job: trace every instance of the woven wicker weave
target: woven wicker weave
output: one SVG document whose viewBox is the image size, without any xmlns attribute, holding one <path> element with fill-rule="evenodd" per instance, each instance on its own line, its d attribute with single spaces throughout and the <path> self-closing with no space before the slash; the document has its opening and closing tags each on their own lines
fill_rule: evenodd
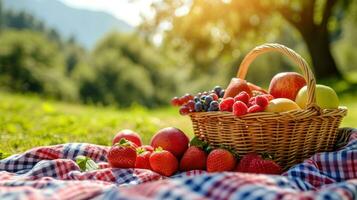
<svg viewBox="0 0 357 200">
<path fill-rule="evenodd" d="M 302 57 L 292 50 L 280 44 L 267 44 L 257 47 L 247 54 L 240 66 L 237 75 L 238 78 L 245 79 L 249 65 L 254 61 L 257 56 L 268 52 L 277 51 L 287 56 L 299 66 L 307 82 L 308 94 L 308 104 L 306 109 L 278 113 L 268 112 L 262 112 L 247 114 L 238 118 L 229 112 L 195 112 L 190 114 L 195 135 L 206 141 L 214 146 L 225 145 L 233 148 L 241 155 L 251 152 L 264 152 L 272 154 L 275 160 L 285 169 L 302 161 L 317 152 L 333 150 L 337 137 L 337 131 L 342 119 L 347 114 L 347 110 L 344 106 L 337 109 L 322 109 L 316 105 L 315 92 L 315 78 L 307 63 Z"/>
</svg>

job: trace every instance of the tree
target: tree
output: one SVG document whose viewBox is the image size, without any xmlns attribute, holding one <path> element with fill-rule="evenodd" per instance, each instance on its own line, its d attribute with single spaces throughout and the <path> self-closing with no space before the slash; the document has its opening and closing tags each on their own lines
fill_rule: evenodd
<svg viewBox="0 0 357 200">
<path fill-rule="evenodd" d="M 340 27 L 336 26 L 343 17 L 344 11 L 348 6 L 350 1 L 346 0 L 304 0 L 300 1 L 294 0 L 290 1 L 270 0 L 252 0 L 248 1 L 242 0 L 209 0 L 211 1 L 197 0 L 190 1 L 182 0 L 173 0 L 153 3 L 155 14 L 154 18 L 145 20 L 140 28 L 150 35 L 154 35 L 161 31 L 165 36 L 164 42 L 176 43 L 182 46 L 188 47 L 195 60 L 199 60 L 209 62 L 210 58 L 214 61 L 223 56 L 230 57 L 233 51 L 238 48 L 242 49 L 248 41 L 266 41 L 268 37 L 273 34 L 278 34 L 279 30 L 283 30 L 287 29 L 282 19 L 286 21 L 299 32 L 305 43 L 310 54 L 315 74 L 318 78 L 342 77 L 342 76 L 331 53 L 330 45 L 332 40 L 331 34 L 340 32 Z"/>
<path fill-rule="evenodd" d="M 3 22 L 4 24 L 3 19 L 4 19 L 3 12 L 4 12 L 3 9 L 3 5 L 2 0 L 0 0 L 0 32 L 3 26 Z"/>
<path fill-rule="evenodd" d="M 77 92 L 74 84 L 64 76 L 64 60 L 62 55 L 58 53 L 60 51 L 55 43 L 50 41 L 42 34 L 30 31 L 20 31 L 13 30 L 9 31 L 4 31 L 0 33 L 0 85 L 4 86 L 14 91 L 27 92 L 34 92 L 44 94 L 48 96 L 70 100 L 76 99 Z"/>
</svg>

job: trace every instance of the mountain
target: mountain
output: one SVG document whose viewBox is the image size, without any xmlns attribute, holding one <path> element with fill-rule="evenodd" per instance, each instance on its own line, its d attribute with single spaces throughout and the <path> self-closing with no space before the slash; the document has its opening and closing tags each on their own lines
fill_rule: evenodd
<svg viewBox="0 0 357 200">
<path fill-rule="evenodd" d="M 94 47 L 95 43 L 107 33 L 114 30 L 122 32 L 129 32 L 133 30 L 131 26 L 125 22 L 116 18 L 108 13 L 74 8 L 68 6 L 57 0 L 3 0 L 4 8 L 16 11 L 25 11 L 33 15 L 37 18 L 45 22 L 46 26 L 56 29 L 63 37 L 68 38 L 72 36 L 81 44 L 85 47 L 90 49 Z"/>
</svg>

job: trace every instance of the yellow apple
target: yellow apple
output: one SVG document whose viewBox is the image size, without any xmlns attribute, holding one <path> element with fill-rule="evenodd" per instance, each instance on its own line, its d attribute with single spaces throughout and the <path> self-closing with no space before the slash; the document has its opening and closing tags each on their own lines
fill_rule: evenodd
<svg viewBox="0 0 357 200">
<path fill-rule="evenodd" d="M 335 91 L 331 88 L 327 86 L 317 84 L 316 87 L 315 91 L 316 95 L 316 102 L 319 107 L 323 109 L 333 109 L 338 108 L 339 104 L 339 100 L 337 95 Z M 304 86 L 304 87 L 300 89 L 295 100 L 296 103 L 302 108 L 306 108 L 307 101 L 308 97 L 307 90 L 307 86 Z"/>
<path fill-rule="evenodd" d="M 267 112 L 283 112 L 293 110 L 300 110 L 301 108 L 293 101 L 289 99 L 285 98 L 277 98 L 272 100 L 271 100 L 265 110 Z"/>
</svg>

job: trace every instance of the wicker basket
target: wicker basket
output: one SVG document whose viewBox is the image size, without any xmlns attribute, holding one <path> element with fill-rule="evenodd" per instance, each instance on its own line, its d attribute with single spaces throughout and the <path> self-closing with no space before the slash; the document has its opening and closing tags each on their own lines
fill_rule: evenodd
<svg viewBox="0 0 357 200">
<path fill-rule="evenodd" d="M 343 107 L 336 109 L 321 109 L 316 105 L 315 92 L 315 86 L 316 84 L 314 75 L 306 62 L 302 57 L 292 50 L 280 44 L 266 44 L 255 48 L 245 57 L 240 66 L 237 75 L 238 78 L 244 79 L 246 75 L 249 65 L 254 61 L 257 56 L 267 52 L 276 51 L 281 53 L 287 56 L 291 59 L 300 67 L 307 82 L 308 94 L 308 104 L 306 109 L 278 113 L 266 112 L 253 113 L 238 117 L 229 112 L 195 112 L 190 114 L 193 126 L 194 134 L 214 146 L 224 145 L 233 148 L 241 155 L 251 152 L 266 152 L 272 154 L 275 160 L 285 169 L 286 169 L 302 161 L 317 152 L 326 151 L 331 151 L 336 141 L 338 128 L 342 119 L 347 113 L 347 108 Z"/>
</svg>

